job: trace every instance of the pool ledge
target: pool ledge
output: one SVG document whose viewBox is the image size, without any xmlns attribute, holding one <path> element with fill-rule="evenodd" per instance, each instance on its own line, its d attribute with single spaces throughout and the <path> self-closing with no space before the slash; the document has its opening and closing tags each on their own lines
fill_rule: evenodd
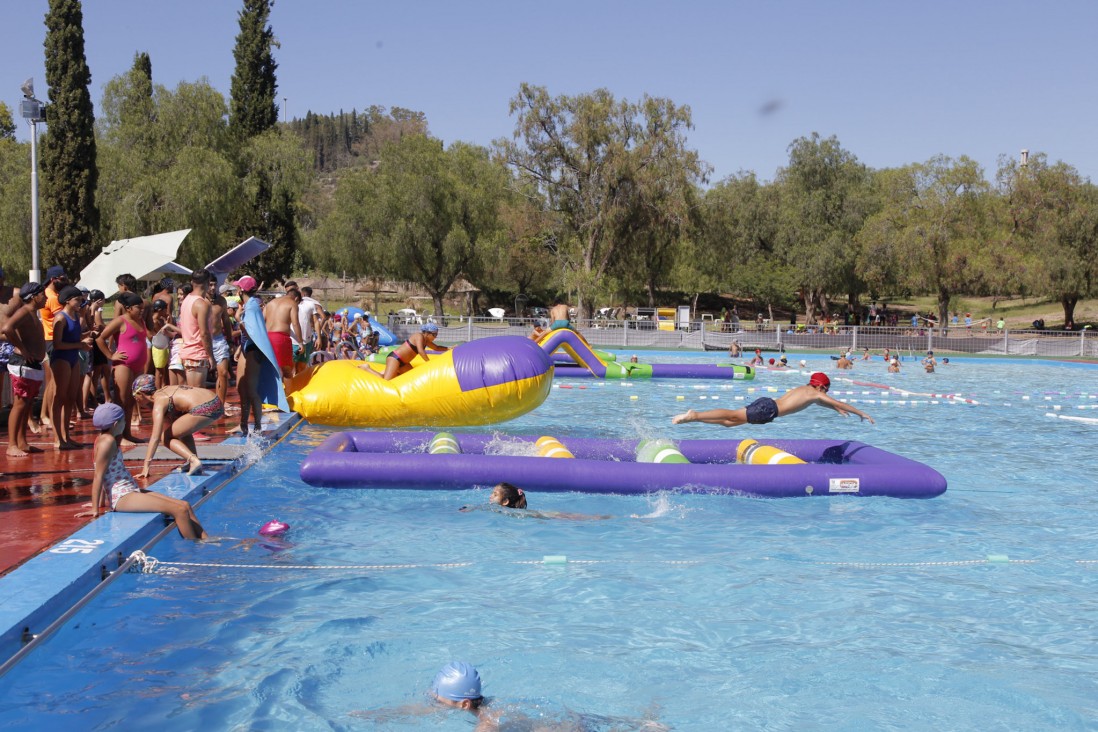
<svg viewBox="0 0 1098 732">
<path fill-rule="evenodd" d="M 100 517 L 0 579 L 0 664 L 9 659 L 36 635 L 45 629 L 119 567 L 133 551 L 142 547 L 167 525 L 163 515 L 152 513 L 112 513 Z M 243 458 L 222 465 L 206 476 L 196 477 L 175 473 L 165 476 L 150 487 L 161 493 L 194 502 L 247 466 Z M 297 414 L 291 414 L 264 431 L 272 445 L 301 420 Z M 226 440 L 225 444 L 240 443 L 240 438 Z"/>
</svg>

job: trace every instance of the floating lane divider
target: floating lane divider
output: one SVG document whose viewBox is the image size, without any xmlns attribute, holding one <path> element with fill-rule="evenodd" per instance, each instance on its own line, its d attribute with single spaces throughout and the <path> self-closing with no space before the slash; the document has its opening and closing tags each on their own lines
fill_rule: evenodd
<svg viewBox="0 0 1098 732">
<path fill-rule="evenodd" d="M 542 436 L 537 439 L 535 443 L 538 456 L 543 457 L 553 458 L 574 459 L 575 456 L 556 438 L 549 436 Z"/>
<path fill-rule="evenodd" d="M 428 454 L 460 454 L 461 450 L 456 438 L 450 433 L 444 432 L 440 432 L 433 436 L 428 446 Z"/>
<path fill-rule="evenodd" d="M 678 448 L 673 441 L 665 439 L 641 440 L 637 446 L 636 459 L 638 463 L 673 464 L 689 464 L 689 461 Z"/>
<path fill-rule="evenodd" d="M 300 469 L 301 478 L 309 485 L 354 488 L 460 490 L 506 482 L 534 491 L 640 494 L 664 490 L 767 497 L 786 497 L 842 494 L 907 498 L 930 498 L 946 492 L 947 480 L 930 466 L 861 442 L 834 440 L 758 440 L 747 463 L 735 463 L 743 440 L 685 440 L 678 442 L 572 438 L 554 439 L 547 452 L 564 449 L 574 458 L 560 461 L 547 471 L 540 462 L 539 437 L 466 434 L 454 435 L 461 454 L 428 454 L 434 432 L 347 431 L 332 435 L 305 458 Z M 803 462 L 793 465 L 776 450 Z M 650 456 L 653 462 L 642 462 L 640 455 Z M 779 464 L 758 464 L 776 458 Z M 669 450 L 681 453 L 683 463 Z"/>
<path fill-rule="evenodd" d="M 753 439 L 745 439 L 737 445 L 736 456 L 737 462 L 745 464 L 762 465 L 792 465 L 805 464 L 805 461 L 776 447 L 761 444 Z"/>
</svg>

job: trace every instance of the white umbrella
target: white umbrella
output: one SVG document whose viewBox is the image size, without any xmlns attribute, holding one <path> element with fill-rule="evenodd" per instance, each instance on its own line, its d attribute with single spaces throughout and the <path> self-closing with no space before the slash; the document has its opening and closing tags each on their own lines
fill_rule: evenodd
<svg viewBox="0 0 1098 732">
<path fill-rule="evenodd" d="M 228 274 L 240 268 L 245 264 L 263 252 L 270 248 L 270 244 L 253 236 L 238 245 L 206 266 L 206 270 L 216 277 L 219 285 L 223 284 Z"/>
<path fill-rule="evenodd" d="M 105 247 L 100 255 L 81 271 L 79 284 L 91 290 L 100 290 L 108 297 L 117 292 L 116 278 L 122 274 L 129 273 L 139 280 L 146 279 L 155 274 L 169 272 L 178 273 L 178 269 L 187 269 L 174 263 L 180 245 L 191 229 L 177 231 L 116 241 Z M 174 264 L 174 268 L 167 267 Z"/>
</svg>

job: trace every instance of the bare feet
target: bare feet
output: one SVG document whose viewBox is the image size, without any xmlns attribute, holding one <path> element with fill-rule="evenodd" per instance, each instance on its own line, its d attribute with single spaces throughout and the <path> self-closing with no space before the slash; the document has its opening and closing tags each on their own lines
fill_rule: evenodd
<svg viewBox="0 0 1098 732">
<path fill-rule="evenodd" d="M 28 420 L 28 428 L 33 434 L 38 435 L 42 434 L 43 430 L 43 425 L 39 421 L 35 420 Z"/>
<path fill-rule="evenodd" d="M 696 420 L 698 414 L 693 410 L 691 409 L 682 414 L 674 416 L 672 419 L 672 424 L 678 424 L 692 422 Z"/>
<path fill-rule="evenodd" d="M 203 475 L 203 464 L 196 454 L 189 459 L 190 469 L 187 471 L 188 475 Z"/>
<path fill-rule="evenodd" d="M 28 456 L 29 452 L 16 446 L 9 446 L 6 451 L 6 455 L 9 457 L 16 457 L 16 458 Z"/>
</svg>

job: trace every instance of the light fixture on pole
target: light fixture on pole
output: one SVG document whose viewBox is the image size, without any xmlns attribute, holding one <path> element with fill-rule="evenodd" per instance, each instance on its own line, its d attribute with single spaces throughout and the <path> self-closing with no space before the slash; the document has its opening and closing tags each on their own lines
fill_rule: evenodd
<svg viewBox="0 0 1098 732">
<path fill-rule="evenodd" d="M 21 90 L 24 96 L 20 106 L 21 116 L 29 122 L 31 127 L 31 195 L 32 217 L 32 260 L 29 281 L 40 283 L 39 241 L 38 185 L 37 162 L 37 123 L 44 121 L 43 112 L 43 104 L 34 97 L 33 78 L 29 78 L 21 85 Z"/>
</svg>

